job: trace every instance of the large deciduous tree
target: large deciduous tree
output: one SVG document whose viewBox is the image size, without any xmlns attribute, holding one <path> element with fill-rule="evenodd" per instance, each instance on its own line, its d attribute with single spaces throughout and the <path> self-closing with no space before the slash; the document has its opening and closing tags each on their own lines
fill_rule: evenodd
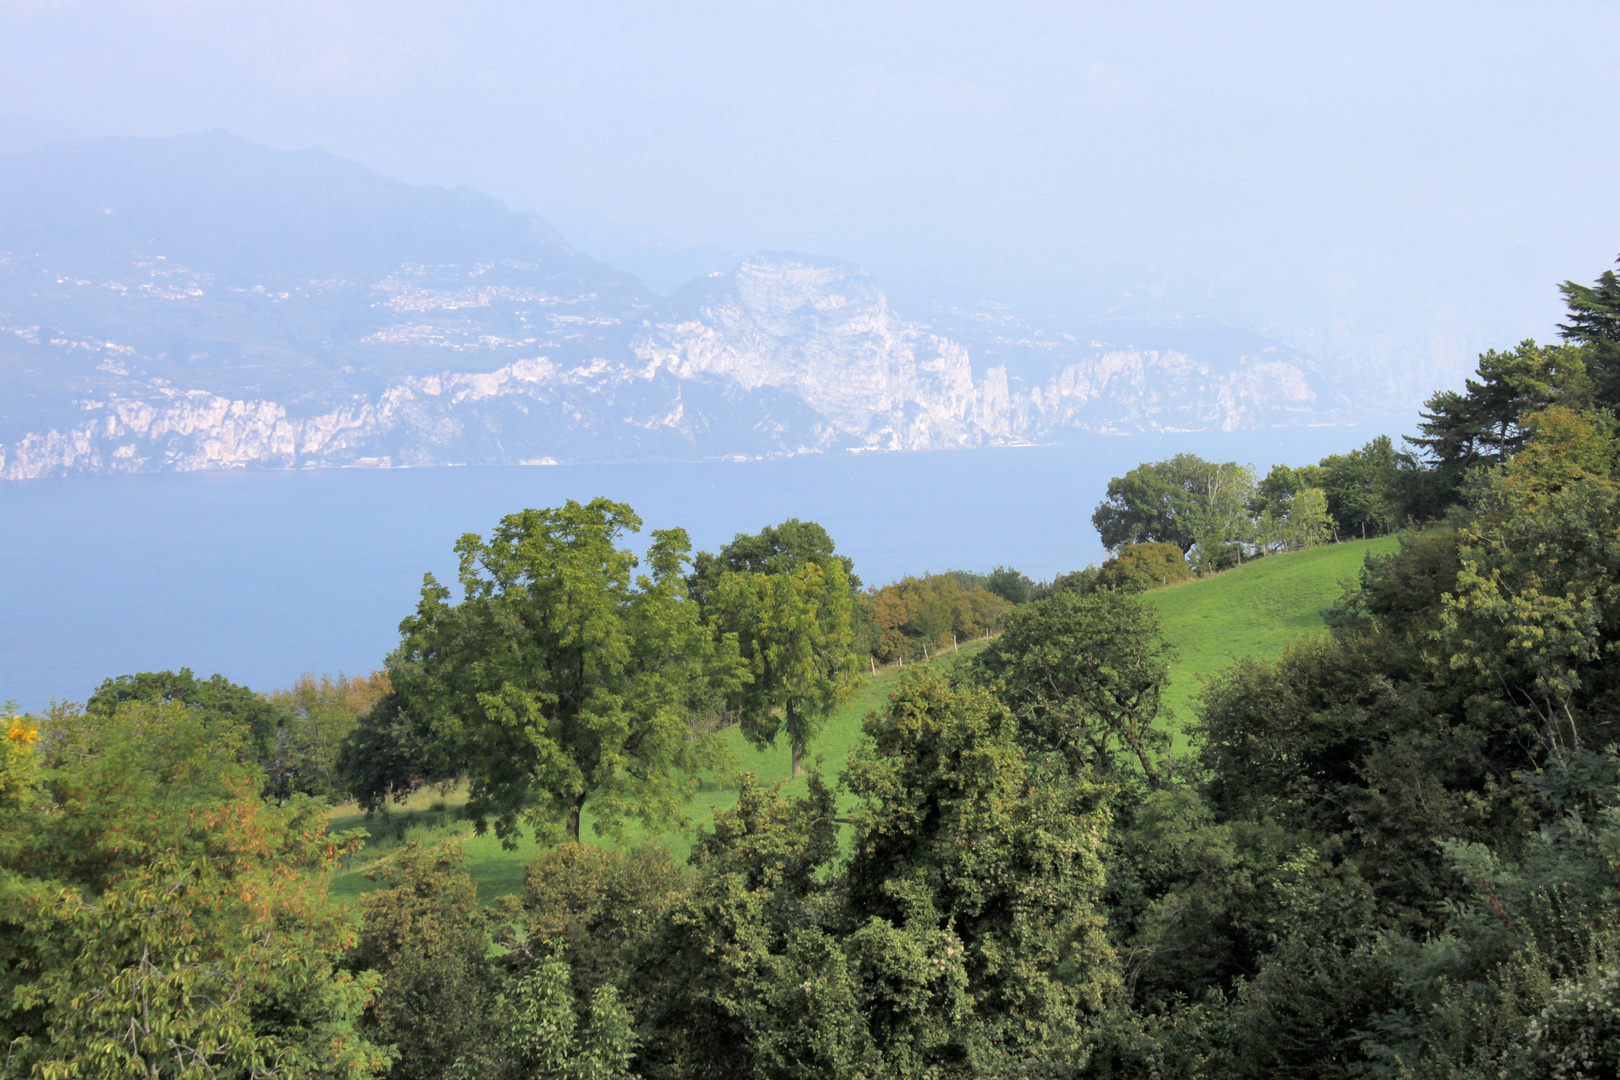
<svg viewBox="0 0 1620 1080">
<path fill-rule="evenodd" d="M 768 574 L 779 574 L 812 563 L 824 566 L 836 561 L 842 568 L 847 587 L 852 591 L 860 589 L 861 581 L 854 573 L 852 560 L 836 553 L 834 542 L 821 524 L 794 519 L 762 528 L 758 534 L 738 534 L 715 555 L 703 551 L 695 556 L 687 581 L 689 594 L 702 604 L 707 605 L 711 593 L 725 574 L 734 572 Z"/>
<path fill-rule="evenodd" d="M 1167 460 L 1140 465 L 1123 476 L 1110 479 L 1105 500 L 1098 507 L 1091 518 L 1105 546 L 1112 550 L 1125 543 L 1164 542 L 1176 544 L 1185 554 L 1198 545 L 1213 546 L 1246 539 L 1245 529 L 1249 521 L 1246 506 L 1254 486 L 1253 471 L 1236 463 L 1212 463 L 1193 454 L 1179 454 Z"/>
<path fill-rule="evenodd" d="M 925 668 L 905 677 L 882 714 L 867 718 L 865 739 L 845 771 L 844 786 L 860 799 L 846 880 L 851 934 L 844 948 L 862 985 L 868 1028 L 888 1062 L 887 1076 L 1057 1075 L 1084 1062 L 1084 1029 L 1116 982 L 1115 961 L 1098 908 L 1108 816 L 1099 785 L 1030 754 L 1020 745 L 1018 721 L 1000 702 L 977 686 L 954 686 Z"/>
<path fill-rule="evenodd" d="M 826 716 L 850 694 L 856 680 L 856 659 L 853 653 L 854 590 L 860 587 L 849 559 L 837 554 L 832 539 L 820 524 L 791 519 L 754 535 L 739 534 L 716 555 L 700 553 L 687 580 L 690 593 L 701 601 L 718 636 L 734 635 L 751 676 L 731 703 L 738 710 L 744 735 L 757 746 L 773 745 L 779 732 L 785 730 L 790 746 L 793 775 L 798 776 L 800 757 Z"/>
<path fill-rule="evenodd" d="M 790 745 L 792 775 L 798 776 L 801 756 L 833 709 L 850 695 L 858 678 L 852 628 L 853 598 L 841 560 L 830 559 L 825 563 L 810 562 L 775 573 L 728 573 L 722 576 L 709 597 L 710 616 L 722 632 L 734 634 L 754 678 L 740 691 L 742 733 L 758 746 L 773 744 L 779 732 L 785 731 Z"/>
<path fill-rule="evenodd" d="M 629 506 L 599 498 L 584 506 L 571 500 L 562 508 L 523 511 L 503 518 L 488 541 L 469 533 L 459 540 L 461 603 L 428 574 L 417 613 L 402 623 L 403 641 L 389 662 L 398 709 L 431 730 L 444 758 L 456 760 L 469 776 L 469 811 L 481 825 L 491 820 L 503 842 L 512 843 L 524 820 L 544 836 L 561 827 L 577 841 L 583 809 L 592 801 L 599 831 L 612 835 L 631 817 L 652 826 L 675 818 L 692 788 L 691 775 L 715 762 L 719 747 L 713 736 L 696 732 L 689 721 L 735 689 L 742 672 L 734 641 L 710 634 L 682 580 L 690 546 L 683 529 L 654 531 L 645 559 L 649 573 L 637 575 L 638 558 L 615 544 L 642 523 Z"/>
<path fill-rule="evenodd" d="M 1088 594 L 1059 593 L 1011 612 L 1002 635 L 971 661 L 975 671 L 1018 716 L 1020 737 L 1030 751 L 1060 755 L 1076 773 L 1090 768 L 1111 771 L 1117 750 L 1124 749 L 1135 756 L 1151 786 L 1161 785 L 1155 756 L 1168 747 L 1168 738 L 1153 726 L 1159 716 L 1171 649 L 1162 637 L 1155 614 L 1139 596 L 1113 591 Z"/>
<path fill-rule="evenodd" d="M 289 720 L 286 710 L 245 686 L 233 683 L 218 673 L 201 680 L 187 667 L 177 671 L 147 672 L 110 678 L 103 681 L 86 703 L 86 712 L 109 718 L 121 703 L 157 699 L 181 704 L 192 710 L 208 724 L 239 725 L 246 734 L 246 751 L 253 762 L 271 772 L 276 753 L 278 736 Z"/>
<path fill-rule="evenodd" d="M 357 835 L 327 835 L 323 807 L 299 797 L 280 807 L 261 798 L 262 774 L 239 760 L 243 733 L 176 702 L 136 701 L 88 718 L 54 715 L 34 747 L 30 727 L 8 722 L 8 752 L 0 796 L 0 1045 L 6 1046 L 4 1076 L 166 1078 L 325 1076 L 364 1080 L 384 1068 L 390 1056 L 358 1035 L 355 1024 L 375 978 L 337 971 L 334 963 L 353 938 L 346 912 L 325 900 L 325 879 L 337 856 L 358 846 Z"/>
</svg>

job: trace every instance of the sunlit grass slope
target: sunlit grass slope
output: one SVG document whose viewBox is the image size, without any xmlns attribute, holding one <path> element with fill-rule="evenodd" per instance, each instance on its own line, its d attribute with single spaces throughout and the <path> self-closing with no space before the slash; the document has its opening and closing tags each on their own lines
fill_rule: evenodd
<svg viewBox="0 0 1620 1080">
<path fill-rule="evenodd" d="M 1221 574 L 1151 591 L 1146 595 L 1158 609 L 1165 635 L 1177 650 L 1165 703 L 1175 712 L 1172 727 L 1178 730 L 1193 720 L 1193 705 L 1201 688 L 1200 678 L 1221 671 L 1245 655 L 1272 660 L 1300 635 L 1319 632 L 1324 626 L 1322 612 L 1341 596 L 1345 581 L 1356 579 L 1367 555 L 1394 551 L 1398 542 L 1394 536 L 1332 545 L 1258 560 Z"/>
<path fill-rule="evenodd" d="M 364 850 L 349 860 L 350 866 L 336 874 L 331 886 L 334 896 L 355 896 L 374 885 L 363 878 L 364 868 L 397 845 L 398 825 L 406 825 L 406 839 L 428 842 L 452 836 L 461 839 L 482 901 L 520 890 L 524 871 L 539 849 L 527 838 L 513 851 L 505 850 L 492 833 L 475 838 L 470 824 L 453 816 L 466 796 L 456 790 L 449 793 L 419 792 L 403 807 L 393 808 L 388 823 L 379 816 L 368 823 L 352 805 L 333 811 L 333 828 L 364 827 L 374 835 Z M 736 804 L 736 773 L 751 772 L 765 785 L 788 779 L 791 767 L 788 745 L 781 740 L 776 747 L 757 750 L 733 727 L 721 735 L 734 763 L 728 773 L 706 776 L 686 812 L 692 828 L 707 826 L 713 821 L 713 809 Z M 864 716 L 880 708 L 899 680 L 899 668 L 891 666 L 867 677 L 861 689 L 835 713 L 805 759 L 806 768 L 820 758 L 822 773 L 830 780 L 837 775 L 859 737 Z M 633 828 L 624 835 L 623 844 L 652 841 L 682 856 L 690 849 L 691 833 L 672 829 L 650 837 Z M 608 847 L 618 846 L 593 832 L 594 821 L 588 807 L 582 823 L 582 840 Z M 983 647 L 983 641 L 962 644 L 960 655 L 964 657 Z M 959 654 L 946 652 L 939 662 L 953 663 Z M 803 774 L 793 785 L 803 787 L 807 780 Z M 443 803 L 443 812 L 432 808 Z"/>
<path fill-rule="evenodd" d="M 1178 731 L 1191 720 L 1201 677 L 1218 672 L 1242 656 L 1277 657 L 1294 638 L 1323 628 L 1322 611 L 1340 597 L 1344 580 L 1355 578 L 1367 553 L 1394 550 L 1395 539 L 1384 539 L 1335 545 L 1261 560 L 1216 576 L 1149 592 L 1148 599 L 1158 608 L 1166 636 L 1177 650 L 1166 701 L 1174 713 L 1173 728 Z M 464 793 L 425 791 L 391 812 L 390 819 L 366 822 L 353 806 L 338 808 L 332 815 L 334 828 L 366 827 L 374 837 L 332 881 L 333 894 L 350 898 L 373 886 L 362 877 L 365 867 L 397 845 L 399 835 L 426 842 L 454 836 L 462 841 L 483 901 L 520 890 L 524 871 L 539 849 L 528 839 L 508 852 L 492 834 L 475 838 L 469 823 L 457 817 Z M 860 735 L 863 717 L 880 708 L 899 680 L 899 668 L 888 667 L 867 678 L 861 690 L 832 717 L 807 760 L 821 759 L 823 773 L 830 779 L 838 774 Z M 765 784 L 787 779 L 791 764 L 786 743 L 758 751 L 734 727 L 722 735 L 738 772 L 752 772 Z M 707 775 L 687 811 L 692 827 L 708 826 L 714 808 L 734 805 L 737 785 L 732 774 Z M 631 829 L 623 843 L 654 842 L 682 856 L 690 847 L 691 833 L 669 829 L 651 838 Z M 616 846 L 592 831 L 593 820 L 587 810 L 582 838 L 588 842 Z M 977 652 L 983 641 L 963 644 L 960 657 Z M 937 662 L 955 663 L 959 654 L 945 652 Z"/>
</svg>

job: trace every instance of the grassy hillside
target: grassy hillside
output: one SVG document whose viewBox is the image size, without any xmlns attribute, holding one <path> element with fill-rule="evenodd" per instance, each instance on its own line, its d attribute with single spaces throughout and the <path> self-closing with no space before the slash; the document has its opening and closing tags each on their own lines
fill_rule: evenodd
<svg viewBox="0 0 1620 1080">
<path fill-rule="evenodd" d="M 1158 607 L 1166 635 L 1177 650 L 1167 697 L 1177 730 L 1190 719 L 1201 676 L 1218 671 L 1244 655 L 1275 657 L 1293 638 L 1322 628 L 1321 611 L 1339 597 L 1344 580 L 1355 578 L 1367 553 L 1394 549 L 1394 538 L 1336 545 L 1262 560 L 1220 575 L 1150 592 L 1147 596 Z M 492 834 L 474 838 L 469 824 L 454 815 L 464 798 L 459 792 L 419 792 L 406 806 L 367 824 L 352 805 L 333 811 L 335 828 L 363 826 L 373 833 L 373 841 L 333 878 L 333 893 L 356 896 L 370 885 L 362 876 L 366 865 L 395 846 L 402 831 L 412 839 L 428 841 L 453 835 L 462 838 L 482 898 L 489 899 L 520 889 L 526 865 L 538 851 L 532 841 L 523 841 L 515 851 L 505 851 Z M 825 773 L 836 774 L 860 735 L 862 718 L 880 707 L 899 679 L 899 668 L 880 669 L 831 720 L 810 756 L 822 758 Z M 790 766 L 787 745 L 756 751 L 734 727 L 724 735 L 736 771 L 750 771 L 767 783 L 787 778 Z M 735 798 L 735 779 L 725 773 L 705 777 L 687 815 L 695 827 L 708 824 L 714 807 L 731 805 Z M 682 853 L 690 846 L 689 834 L 671 830 L 651 839 Z M 984 642 L 964 643 L 960 656 L 976 652 Z M 595 843 L 591 819 L 586 813 L 584 838 Z M 947 652 L 938 662 L 955 663 L 959 655 Z M 633 832 L 628 843 L 650 839 Z"/>
<path fill-rule="evenodd" d="M 1262 559 L 1218 575 L 1151 591 L 1147 596 L 1157 606 L 1166 637 L 1178 650 L 1165 700 L 1175 714 L 1174 728 L 1191 721 L 1201 677 L 1221 670 L 1243 656 L 1274 658 L 1299 635 L 1317 632 L 1324 627 L 1321 613 L 1342 595 L 1344 582 L 1356 579 L 1367 555 L 1393 551 L 1399 542 L 1393 536 L 1333 545 Z"/>
<path fill-rule="evenodd" d="M 419 792 L 402 808 L 394 811 L 387 823 L 379 817 L 368 823 L 352 805 L 333 812 L 333 828 L 365 827 L 376 837 L 333 882 L 334 895 L 356 895 L 371 885 L 363 877 L 364 866 L 396 845 L 397 827 L 405 824 L 409 839 L 431 840 L 450 835 L 461 836 L 482 898 L 490 898 L 520 889 L 525 867 L 538 850 L 532 841 L 523 841 L 515 851 L 505 851 L 493 834 L 474 838 L 469 824 L 455 819 L 453 812 L 465 799 L 462 793 Z M 711 823 L 713 807 L 733 805 L 736 797 L 735 773 L 752 772 L 765 784 L 789 778 L 790 755 L 785 741 L 761 751 L 749 744 L 735 727 L 722 734 L 734 765 L 727 772 L 706 777 L 688 809 L 688 820 L 696 827 Z M 835 775 L 860 735 L 862 718 L 882 705 L 899 680 L 898 667 L 881 668 L 831 719 L 807 758 L 807 764 L 820 757 L 825 774 Z M 690 846 L 690 835 L 672 830 L 652 839 L 682 853 Z M 593 820 L 588 808 L 582 823 L 582 839 L 613 846 L 592 833 Z M 628 844 L 648 840 L 645 835 L 634 829 L 624 838 Z M 983 641 L 963 644 L 963 657 L 983 647 Z M 947 654 L 941 662 L 954 662 L 957 654 Z"/>
</svg>

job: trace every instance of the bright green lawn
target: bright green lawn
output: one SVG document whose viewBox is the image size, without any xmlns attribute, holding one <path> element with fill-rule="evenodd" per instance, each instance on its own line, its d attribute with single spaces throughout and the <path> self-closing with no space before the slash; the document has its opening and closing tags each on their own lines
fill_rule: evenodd
<svg viewBox="0 0 1620 1080">
<path fill-rule="evenodd" d="M 1343 582 L 1356 576 L 1367 553 L 1393 550 L 1396 540 L 1384 539 L 1335 545 L 1261 560 L 1216 576 L 1149 592 L 1148 597 L 1158 607 L 1165 633 L 1177 652 L 1165 701 L 1176 714 L 1172 726 L 1181 745 L 1180 728 L 1191 720 L 1200 676 L 1218 672 L 1241 656 L 1276 657 L 1294 637 L 1322 629 L 1321 612 L 1341 595 Z M 372 886 L 362 877 L 365 866 L 397 845 L 396 827 L 405 822 L 410 840 L 432 841 L 452 836 L 461 838 L 483 900 L 518 891 L 525 868 L 539 849 L 529 840 L 506 852 L 492 833 L 478 838 L 454 812 L 466 798 L 462 792 L 418 792 L 385 823 L 380 817 L 367 824 L 352 805 L 332 812 L 333 828 L 366 827 L 374 837 L 332 880 L 332 894 L 350 898 Z M 868 679 L 858 694 L 832 717 L 808 759 L 820 757 L 828 777 L 836 775 L 860 735 L 862 718 L 880 707 L 899 679 L 899 669 L 889 666 Z M 785 744 L 757 752 L 734 727 L 723 735 L 738 771 L 751 771 L 766 784 L 787 778 L 791 761 Z M 694 827 L 709 824 L 713 808 L 733 805 L 737 788 L 731 775 L 706 776 L 687 813 Z M 651 839 L 682 855 L 690 847 L 690 834 L 671 829 Z M 582 839 L 607 844 L 591 832 L 592 816 L 586 812 Z M 977 652 L 984 642 L 964 643 L 962 656 Z M 646 836 L 632 832 L 625 842 L 646 841 Z M 955 662 L 956 654 L 943 654 L 942 662 Z"/>
<path fill-rule="evenodd" d="M 1174 713 L 1172 728 L 1178 732 L 1193 719 L 1193 705 L 1201 688 L 1200 678 L 1223 670 L 1242 657 L 1276 658 L 1296 637 L 1323 629 L 1322 612 L 1342 596 L 1345 582 L 1356 580 L 1367 554 L 1393 551 L 1399 543 L 1394 536 L 1332 545 L 1261 559 L 1222 574 L 1148 592 L 1148 597 L 1158 608 L 1165 636 L 1177 649 L 1165 702 Z"/>
</svg>

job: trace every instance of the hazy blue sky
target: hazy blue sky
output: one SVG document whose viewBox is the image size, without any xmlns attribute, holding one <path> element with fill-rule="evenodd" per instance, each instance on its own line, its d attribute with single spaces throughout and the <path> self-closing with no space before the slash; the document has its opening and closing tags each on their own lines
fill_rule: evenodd
<svg viewBox="0 0 1620 1080">
<path fill-rule="evenodd" d="M 778 248 L 847 256 L 894 282 L 948 282 L 1076 319 L 1117 304 L 1240 319 L 1336 357 L 1391 356 L 1418 369 L 1532 332 L 1546 337 L 1559 310 L 1554 281 L 1593 278 L 1620 253 L 1620 3 L 1595 3 L 962 3 L 458 3 L 0 0 L 0 113 L 93 134 L 168 134 L 217 127 L 278 147 L 320 146 L 407 181 L 475 186 L 582 231 L 591 220 L 736 252 Z"/>
</svg>

